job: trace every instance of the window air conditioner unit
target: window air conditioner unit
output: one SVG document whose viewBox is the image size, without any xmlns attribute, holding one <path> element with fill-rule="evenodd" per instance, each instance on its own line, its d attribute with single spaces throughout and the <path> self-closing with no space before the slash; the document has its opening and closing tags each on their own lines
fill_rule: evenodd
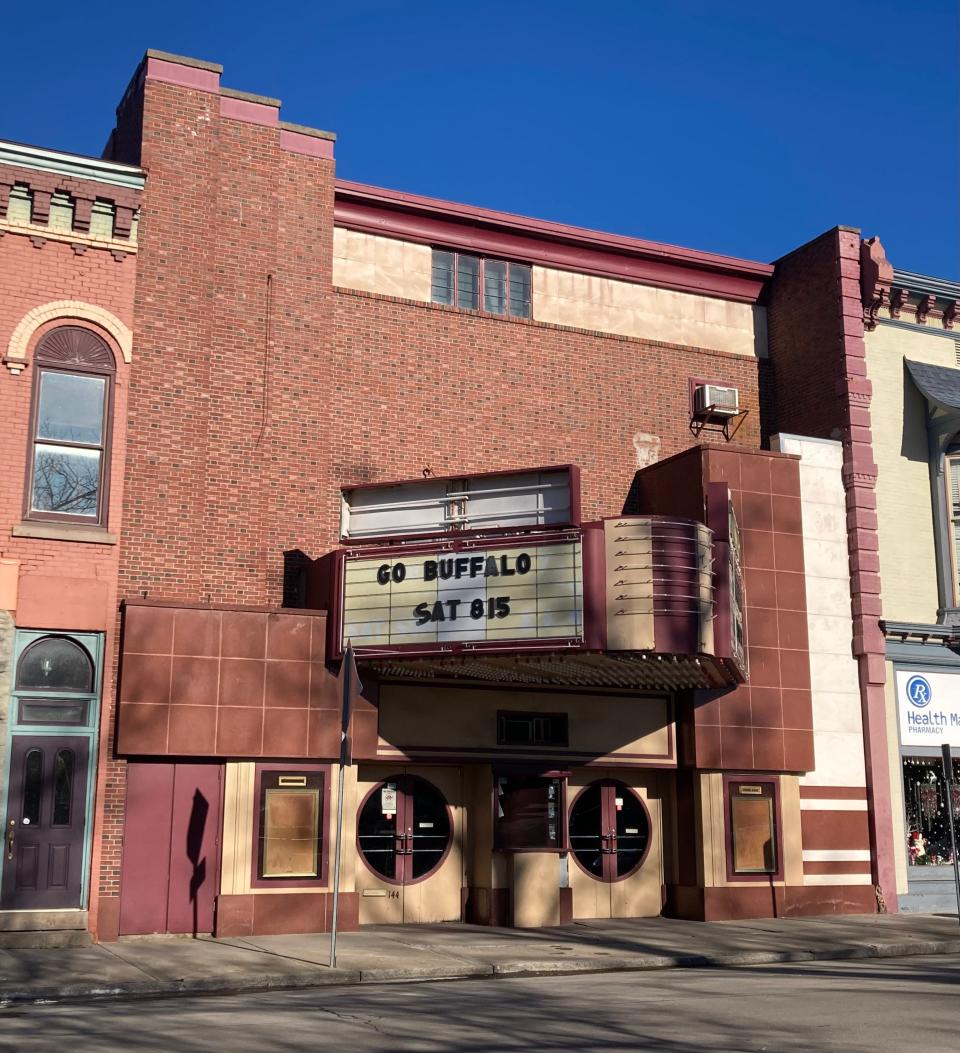
<svg viewBox="0 0 960 1053">
<path fill-rule="evenodd" d="M 721 418 L 729 418 L 739 415 L 739 393 L 737 388 L 707 384 L 695 386 L 695 412 L 698 417 Z"/>
</svg>

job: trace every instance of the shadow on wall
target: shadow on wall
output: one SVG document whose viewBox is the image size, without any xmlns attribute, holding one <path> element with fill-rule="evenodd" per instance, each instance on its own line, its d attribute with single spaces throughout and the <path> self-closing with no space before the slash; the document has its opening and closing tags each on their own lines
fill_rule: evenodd
<svg viewBox="0 0 960 1053">
<path fill-rule="evenodd" d="M 930 448 L 927 423 L 928 407 L 926 399 L 917 389 L 904 359 L 903 366 L 903 386 L 902 433 L 900 447 L 900 456 L 913 462 L 928 463 L 930 458 Z M 960 429 L 960 419 L 957 427 Z"/>
<path fill-rule="evenodd" d="M 207 877 L 206 857 L 201 857 L 205 830 L 210 809 L 209 802 L 197 788 L 194 793 L 186 837 L 186 855 L 192 867 L 192 871 L 189 886 L 189 897 L 192 907 L 192 936 L 197 937 L 199 924 L 199 910 L 198 903 L 200 891 Z"/>
</svg>

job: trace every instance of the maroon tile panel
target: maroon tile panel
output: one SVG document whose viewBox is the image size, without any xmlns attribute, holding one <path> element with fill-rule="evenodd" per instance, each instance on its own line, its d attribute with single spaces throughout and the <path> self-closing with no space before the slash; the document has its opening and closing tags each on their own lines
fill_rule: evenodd
<svg viewBox="0 0 960 1053">
<path fill-rule="evenodd" d="M 767 495 L 771 494 L 771 472 L 770 463 L 774 458 L 761 452 L 753 453 L 741 453 L 741 489 L 745 492 L 753 492 Z"/>
<path fill-rule="evenodd" d="M 768 531 L 774 529 L 773 500 L 768 493 L 744 492 L 741 497 L 741 511 L 740 518 L 743 526 L 753 530 L 761 530 Z"/>
<path fill-rule="evenodd" d="M 340 755 L 340 715 L 337 711 L 312 709 L 309 713 L 308 756 L 312 758 L 334 759 Z M 354 752 L 358 753 L 358 736 L 354 734 Z M 366 749 L 363 754 L 376 757 L 376 745 L 371 753 Z M 358 714 L 355 717 L 355 724 L 362 715 Z"/>
<path fill-rule="evenodd" d="M 772 499 L 772 527 L 779 534 L 802 534 L 803 530 L 800 498 L 781 495 L 774 495 Z"/>
<path fill-rule="evenodd" d="M 208 706 L 172 705 L 170 709 L 170 717 L 167 747 L 167 753 L 171 755 L 214 756 L 216 752 L 217 708 Z"/>
<path fill-rule="evenodd" d="M 220 663 L 219 702 L 220 706 L 249 706 L 263 708 L 266 665 L 262 660 L 223 658 Z"/>
<path fill-rule="evenodd" d="M 804 566 L 798 459 L 764 451 L 709 446 L 703 449 L 704 484 L 727 481 L 742 534 L 749 684 L 693 709 L 696 765 L 740 770 L 811 771 L 814 761 Z"/>
<path fill-rule="evenodd" d="M 167 742 L 170 708 L 167 704 L 160 705 L 120 703 L 117 722 L 118 729 L 117 752 L 127 754 L 162 755 L 167 753 Z"/>
<path fill-rule="evenodd" d="M 743 565 L 746 571 L 754 569 L 773 570 L 775 566 L 774 559 L 774 534 L 768 530 L 757 530 L 744 528 L 742 532 L 743 556 Z"/>
<path fill-rule="evenodd" d="M 753 732 L 751 728 L 720 727 L 721 745 L 721 767 L 728 769 L 752 770 L 754 766 L 753 741 Z"/>
<path fill-rule="evenodd" d="M 123 644 L 125 653 L 164 654 L 172 653 L 173 639 L 174 609 L 159 607 L 137 607 L 137 616 L 125 619 Z"/>
<path fill-rule="evenodd" d="M 190 609 L 176 609 L 174 621 L 173 654 L 184 655 L 218 657 L 220 653 L 220 636 L 221 610 Z"/>
<path fill-rule="evenodd" d="M 807 617 L 805 612 L 795 611 L 778 611 L 775 623 L 778 630 L 779 644 L 783 649 L 800 650 L 806 652 L 808 648 L 808 638 Z"/>
<path fill-rule="evenodd" d="M 787 687 L 781 690 L 783 711 L 782 726 L 786 729 L 803 730 L 807 731 L 813 729 L 812 702 L 812 697 L 810 689 L 799 689 Z"/>
<path fill-rule="evenodd" d="M 267 657 L 270 659 L 309 662 L 311 655 L 311 625 L 314 618 L 293 614 L 272 614 L 267 616 Z"/>
<path fill-rule="evenodd" d="M 753 723 L 751 711 L 751 687 L 739 687 L 720 699 L 720 723 L 724 726 L 743 728 L 752 727 Z"/>
<path fill-rule="evenodd" d="M 218 702 L 218 692 L 220 661 L 218 657 L 184 657 L 174 655 L 172 665 L 171 690 L 171 700 L 177 704 L 215 707 Z"/>
<path fill-rule="evenodd" d="M 784 729 L 785 770 L 804 772 L 814 770 L 815 764 L 813 730 L 798 730 Z"/>
<path fill-rule="evenodd" d="M 324 664 L 326 617 L 311 613 L 128 602 L 124 608 L 124 645 L 121 660 L 118 748 L 123 754 L 255 757 L 268 756 L 309 757 L 315 748 L 326 758 L 338 752 L 340 695 L 337 679 Z M 311 701 L 318 713 L 333 714 L 334 737 L 331 741 L 330 720 L 309 720 Z M 157 649 L 137 651 L 132 647 Z"/>
<path fill-rule="evenodd" d="M 751 706 L 752 722 L 754 727 L 767 730 L 772 729 L 780 729 L 784 728 L 783 703 L 783 692 L 780 687 L 768 688 L 753 686 L 751 690 Z"/>
<path fill-rule="evenodd" d="M 775 562 L 776 570 L 803 573 L 804 568 L 803 540 L 802 535 L 797 534 L 777 533 L 774 537 Z"/>
<path fill-rule="evenodd" d="M 267 628 L 263 616 L 257 613 L 238 611 L 223 611 L 222 616 L 221 643 L 221 657 L 226 658 L 244 658 L 252 660 L 264 658 L 266 649 L 266 634 Z"/>
<path fill-rule="evenodd" d="M 762 608 L 768 611 L 778 608 L 776 574 L 772 571 L 753 569 L 745 572 L 745 596 L 748 613 L 748 633 L 750 625 L 750 608 Z"/>
<path fill-rule="evenodd" d="M 307 661 L 275 661 L 266 661 L 265 704 L 267 708 L 307 708 L 309 697 L 311 664 Z"/>
<path fill-rule="evenodd" d="M 215 754 L 221 756 L 248 757 L 259 757 L 263 755 L 263 742 L 264 712 L 263 708 L 221 706 L 218 710 L 218 721 Z"/>
<path fill-rule="evenodd" d="M 264 756 L 299 758 L 308 757 L 308 719 L 311 713 L 304 707 L 297 709 L 268 709 L 264 715 L 262 750 Z"/>
<path fill-rule="evenodd" d="M 172 659 L 170 655 L 129 654 L 124 656 L 120 674 L 120 701 L 128 703 L 146 703 L 167 705 L 170 701 L 170 692 Z"/>
<path fill-rule="evenodd" d="M 777 458 L 772 461 L 771 468 L 771 492 L 775 495 L 791 497 L 799 499 L 800 491 L 799 460 L 784 458 Z"/>
<path fill-rule="evenodd" d="M 216 922 L 215 937 L 222 938 L 248 936 L 253 935 L 253 915 L 254 897 L 251 893 L 244 895 L 221 895 L 217 897 Z"/>
<path fill-rule="evenodd" d="M 755 728 L 753 732 L 754 758 L 754 765 L 756 769 L 772 771 L 782 771 L 784 767 L 784 732 L 779 728 Z"/>
</svg>

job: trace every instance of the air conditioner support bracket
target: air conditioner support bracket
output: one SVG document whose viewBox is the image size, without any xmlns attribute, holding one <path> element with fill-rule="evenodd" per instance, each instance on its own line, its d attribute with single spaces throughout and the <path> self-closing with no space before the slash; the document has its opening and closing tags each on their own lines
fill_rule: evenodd
<svg viewBox="0 0 960 1053">
<path fill-rule="evenodd" d="M 722 434 L 726 442 L 731 442 L 737 433 L 749 411 L 745 409 L 731 415 L 722 417 L 715 413 L 715 407 L 711 405 L 706 407 L 691 418 L 689 427 L 693 435 L 699 438 L 704 431 Z"/>
</svg>

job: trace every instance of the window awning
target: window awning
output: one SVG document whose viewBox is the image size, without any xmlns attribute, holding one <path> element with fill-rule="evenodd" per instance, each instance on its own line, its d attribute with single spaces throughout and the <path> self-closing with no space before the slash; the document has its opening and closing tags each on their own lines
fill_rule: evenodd
<svg viewBox="0 0 960 1053">
<path fill-rule="evenodd" d="M 931 405 L 936 406 L 948 412 L 960 410 L 960 369 L 933 365 L 905 360 L 906 366 L 915 384 Z"/>
</svg>

